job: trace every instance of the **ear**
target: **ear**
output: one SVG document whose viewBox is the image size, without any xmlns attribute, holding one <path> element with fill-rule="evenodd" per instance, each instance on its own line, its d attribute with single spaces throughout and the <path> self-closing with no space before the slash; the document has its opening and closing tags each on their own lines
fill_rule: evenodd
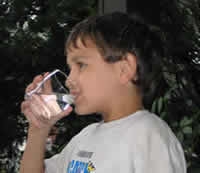
<svg viewBox="0 0 200 173">
<path fill-rule="evenodd" d="M 120 61 L 120 78 L 121 82 L 125 84 L 137 78 L 137 61 L 136 56 L 132 55 L 134 54 L 128 53 L 127 53 L 125 57 Z"/>
</svg>

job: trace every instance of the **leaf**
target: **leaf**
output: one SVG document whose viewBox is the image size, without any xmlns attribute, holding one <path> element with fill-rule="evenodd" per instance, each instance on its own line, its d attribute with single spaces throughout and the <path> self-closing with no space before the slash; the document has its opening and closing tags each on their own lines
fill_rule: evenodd
<svg viewBox="0 0 200 173">
<path fill-rule="evenodd" d="M 164 101 L 162 97 L 160 97 L 158 101 L 158 113 L 162 113 L 161 112 L 163 108 L 163 103 Z"/>
<path fill-rule="evenodd" d="M 182 132 L 178 132 L 177 137 L 181 143 L 183 142 L 184 138 L 184 136 Z"/>
<path fill-rule="evenodd" d="M 160 116 L 161 118 L 165 118 L 167 114 L 167 112 L 162 112 Z"/>
<path fill-rule="evenodd" d="M 194 119 L 189 119 L 189 118 L 185 116 L 181 121 L 180 124 L 181 127 L 184 127 L 189 125 L 192 124 L 193 120 Z"/>
<path fill-rule="evenodd" d="M 187 126 L 188 127 L 184 127 L 183 129 L 183 133 L 186 134 L 192 134 L 192 128 Z"/>
<path fill-rule="evenodd" d="M 155 100 L 152 105 L 151 111 L 155 113 L 156 113 L 156 107 L 157 103 L 156 100 Z"/>
<path fill-rule="evenodd" d="M 200 134 L 200 125 L 198 125 L 197 129 L 199 136 Z"/>
</svg>

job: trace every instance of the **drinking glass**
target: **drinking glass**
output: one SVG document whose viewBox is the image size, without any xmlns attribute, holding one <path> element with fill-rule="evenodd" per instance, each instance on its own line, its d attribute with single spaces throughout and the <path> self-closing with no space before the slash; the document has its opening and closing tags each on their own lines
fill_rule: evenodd
<svg viewBox="0 0 200 173">
<path fill-rule="evenodd" d="M 49 110 L 54 114 L 58 114 L 63 111 L 67 109 L 69 106 L 73 104 L 74 100 L 73 96 L 72 95 L 71 96 L 68 88 L 66 85 L 67 76 L 66 73 L 58 69 L 55 69 L 55 70 L 48 74 L 42 81 L 38 83 L 37 87 L 30 91 L 25 94 L 25 99 L 29 99 L 33 94 L 39 94 L 43 99 L 46 103 Z"/>
</svg>

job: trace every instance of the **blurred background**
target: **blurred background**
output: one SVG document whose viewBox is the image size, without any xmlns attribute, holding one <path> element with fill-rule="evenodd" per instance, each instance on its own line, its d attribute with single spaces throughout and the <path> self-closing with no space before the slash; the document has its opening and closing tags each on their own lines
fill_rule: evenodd
<svg viewBox="0 0 200 173">
<path fill-rule="evenodd" d="M 159 35 L 163 42 L 163 47 L 165 51 L 163 58 L 161 80 L 155 80 L 156 88 L 146 99 L 146 107 L 157 114 L 167 122 L 181 142 L 183 146 L 187 161 L 188 173 L 200 173 L 200 0 L 153 0 L 149 1 L 141 0 L 37 0 L 0 0 L 0 54 L 1 58 L 0 79 L 0 173 L 17 173 L 18 171 L 20 158 L 25 146 L 28 123 L 20 111 L 20 105 L 24 98 L 24 89 L 32 80 L 35 75 L 58 68 L 67 71 L 66 64 L 66 58 L 64 55 L 64 43 L 71 29 L 76 23 L 89 16 L 99 14 L 103 14 L 115 11 L 127 12 L 131 15 L 135 15 L 142 16 L 155 32 Z M 98 115 L 79 117 L 73 112 L 71 115 L 61 120 L 53 127 L 48 139 L 46 147 L 47 148 L 46 157 L 49 157 L 58 152 L 68 143 L 68 141 L 84 127 L 93 122 L 99 121 L 102 118 Z"/>
</svg>

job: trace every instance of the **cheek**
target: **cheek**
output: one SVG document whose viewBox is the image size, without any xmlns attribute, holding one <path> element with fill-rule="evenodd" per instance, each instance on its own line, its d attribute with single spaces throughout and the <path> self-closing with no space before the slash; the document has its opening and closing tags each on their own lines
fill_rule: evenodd
<svg viewBox="0 0 200 173">
<path fill-rule="evenodd" d="M 108 100 L 109 98 L 112 94 L 116 87 L 115 83 L 111 79 L 104 77 L 99 76 L 92 79 L 86 84 L 84 88 L 85 88 L 85 94 L 89 97 L 87 98 L 91 98 L 93 102 L 101 101 Z"/>
<path fill-rule="evenodd" d="M 83 97 L 85 103 L 83 104 L 93 105 L 97 103 L 102 96 L 101 92 L 106 89 L 102 88 L 102 83 L 101 79 L 97 78 L 99 77 L 93 76 L 95 77 L 91 77 L 84 80 L 80 80 L 80 85 L 81 93 Z"/>
<path fill-rule="evenodd" d="M 91 101 L 95 101 L 95 99 L 99 100 L 105 99 L 105 97 L 107 97 L 111 96 L 113 92 L 117 87 L 117 82 L 116 76 L 113 71 L 110 70 L 104 67 L 99 68 L 97 67 L 96 69 L 88 72 L 86 72 L 80 76 L 79 80 L 80 84 L 80 87 L 84 96 L 87 98 L 93 100 Z"/>
<path fill-rule="evenodd" d="M 91 114 L 98 111 L 99 109 L 99 104 L 101 101 L 99 100 L 101 100 L 96 88 L 96 86 L 89 84 L 91 85 L 82 85 L 81 88 L 81 98 L 80 96 L 79 100 L 75 106 L 75 112 L 80 115 Z"/>
<path fill-rule="evenodd" d="M 81 100 L 77 106 L 76 104 L 76 108 L 75 111 L 80 115 L 88 114 L 96 112 L 100 112 L 111 102 L 114 97 L 115 91 L 115 83 L 111 80 L 107 78 L 99 76 L 99 78 L 95 76 L 94 78 L 87 78 L 87 80 L 81 81 L 80 80 L 80 85 L 82 96 Z"/>
</svg>

